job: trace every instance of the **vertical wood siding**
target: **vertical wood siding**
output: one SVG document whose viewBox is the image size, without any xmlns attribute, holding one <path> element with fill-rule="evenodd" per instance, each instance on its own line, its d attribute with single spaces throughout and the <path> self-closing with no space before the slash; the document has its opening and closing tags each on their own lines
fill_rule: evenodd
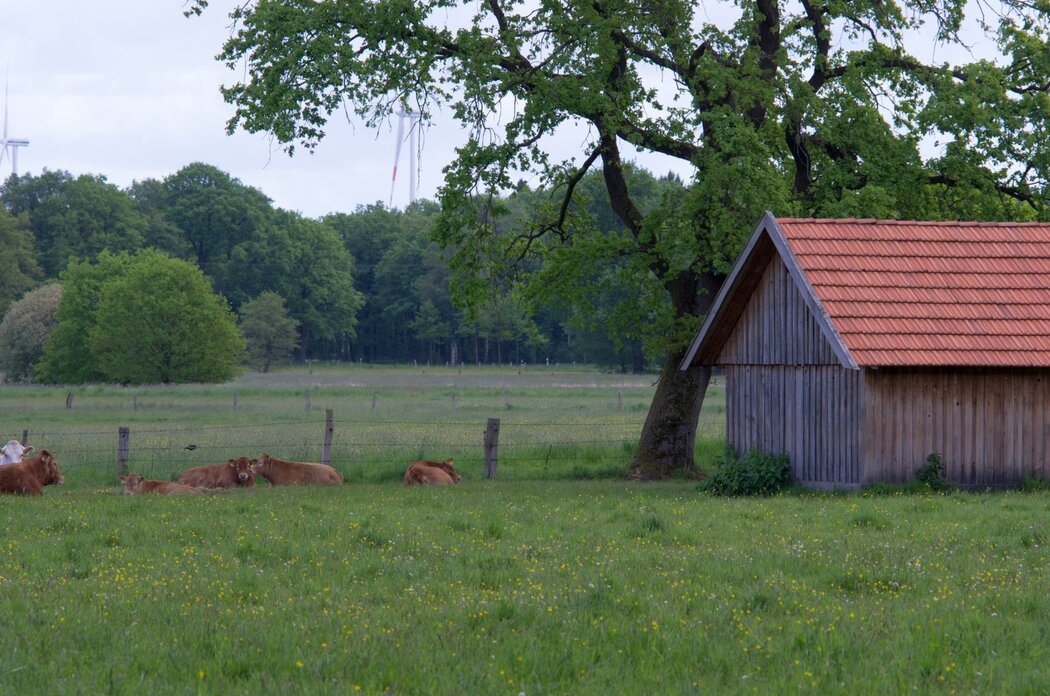
<svg viewBox="0 0 1050 696">
<path fill-rule="evenodd" d="M 804 485 L 853 487 L 861 483 L 863 384 L 861 372 L 836 366 L 726 365 L 727 421 L 727 440 L 741 455 L 754 447 L 773 454 L 785 452 L 790 459 L 793 478 Z"/>
<path fill-rule="evenodd" d="M 758 365 L 762 364 L 799 365 L 808 364 L 839 365 L 838 360 L 780 257 L 774 256 L 763 273 L 761 279 L 721 351 L 716 364 Z"/>
<path fill-rule="evenodd" d="M 885 369 L 865 371 L 864 388 L 868 401 L 864 425 L 865 461 L 863 484 L 876 481 L 907 482 L 932 452 L 942 455 L 947 480 L 963 486 L 991 487 L 1018 485 L 1026 475 L 1050 478 L 1050 428 L 1045 421 L 1050 400 L 1050 371 L 1033 369 Z"/>
</svg>

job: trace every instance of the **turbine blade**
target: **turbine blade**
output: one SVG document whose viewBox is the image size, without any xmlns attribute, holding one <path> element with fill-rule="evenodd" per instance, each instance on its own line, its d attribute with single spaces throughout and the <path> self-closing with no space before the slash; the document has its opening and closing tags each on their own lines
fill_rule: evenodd
<svg viewBox="0 0 1050 696">
<path fill-rule="evenodd" d="M 393 208 L 393 199 L 397 173 L 403 137 L 405 111 L 398 112 L 399 122 L 395 147 L 395 153 L 392 177 L 390 199 L 389 207 Z"/>
</svg>

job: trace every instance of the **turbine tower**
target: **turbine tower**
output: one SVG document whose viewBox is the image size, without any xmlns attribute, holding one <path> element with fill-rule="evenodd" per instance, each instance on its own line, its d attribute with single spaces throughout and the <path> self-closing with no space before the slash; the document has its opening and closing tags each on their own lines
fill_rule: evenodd
<svg viewBox="0 0 1050 696">
<path fill-rule="evenodd" d="M 18 172 L 17 161 L 18 148 L 28 146 L 30 140 L 23 138 L 8 137 L 8 86 L 5 81 L 5 97 L 3 130 L 0 136 L 0 166 L 2 166 L 5 157 L 9 157 L 11 162 L 12 174 L 17 176 Z"/>
<path fill-rule="evenodd" d="M 404 139 L 405 118 L 409 119 L 410 172 L 409 203 L 414 202 L 416 195 L 416 184 L 417 166 L 416 162 L 417 140 L 417 131 L 422 113 L 405 110 L 404 105 L 397 114 L 399 120 L 395 152 L 390 199 L 390 207 L 392 208 L 401 149 Z"/>
</svg>

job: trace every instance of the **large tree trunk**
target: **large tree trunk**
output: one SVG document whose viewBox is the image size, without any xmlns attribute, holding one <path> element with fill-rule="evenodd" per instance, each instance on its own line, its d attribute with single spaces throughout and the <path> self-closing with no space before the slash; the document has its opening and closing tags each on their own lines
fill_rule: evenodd
<svg viewBox="0 0 1050 696">
<path fill-rule="evenodd" d="M 668 354 L 644 425 L 629 477 L 643 480 L 664 479 L 677 469 L 691 470 L 695 468 L 694 454 L 697 423 L 711 374 L 710 366 L 695 366 L 683 371 L 679 369 L 679 364 L 685 353 L 683 349 Z"/>
<path fill-rule="evenodd" d="M 688 349 L 688 345 L 675 345 L 668 351 L 647 417 L 643 426 L 637 450 L 628 476 L 633 479 L 650 480 L 666 478 L 675 470 L 695 470 L 695 439 L 699 416 L 711 374 L 711 366 L 693 366 L 680 371 L 680 364 Z M 684 271 L 667 285 L 676 316 L 692 315 L 703 316 L 710 310 L 715 295 L 722 282 L 721 276 Z"/>
</svg>

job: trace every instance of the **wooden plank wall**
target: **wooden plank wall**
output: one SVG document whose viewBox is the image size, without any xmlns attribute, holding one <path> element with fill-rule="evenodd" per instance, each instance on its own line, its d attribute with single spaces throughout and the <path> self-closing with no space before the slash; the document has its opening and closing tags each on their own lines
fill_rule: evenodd
<svg viewBox="0 0 1050 696">
<path fill-rule="evenodd" d="M 863 449 L 862 419 L 864 382 L 860 371 L 827 365 L 797 366 L 775 365 L 726 365 L 727 421 L 727 439 L 740 455 L 755 447 L 770 453 L 787 452 L 795 481 L 804 485 L 823 487 L 853 487 L 860 484 Z"/>
<path fill-rule="evenodd" d="M 804 364 L 839 365 L 838 360 L 780 257 L 775 255 L 767 266 L 757 287 L 723 347 L 717 361 L 718 365 L 800 365 Z"/>
<path fill-rule="evenodd" d="M 932 451 L 941 454 L 948 481 L 965 486 L 984 487 L 1017 486 L 1026 475 L 1050 478 L 1050 428 L 1045 420 L 1050 414 L 1050 371 L 1031 369 L 884 369 L 866 371 L 865 386 L 869 401 L 864 427 L 866 444 L 864 481 L 907 482 Z"/>
</svg>

